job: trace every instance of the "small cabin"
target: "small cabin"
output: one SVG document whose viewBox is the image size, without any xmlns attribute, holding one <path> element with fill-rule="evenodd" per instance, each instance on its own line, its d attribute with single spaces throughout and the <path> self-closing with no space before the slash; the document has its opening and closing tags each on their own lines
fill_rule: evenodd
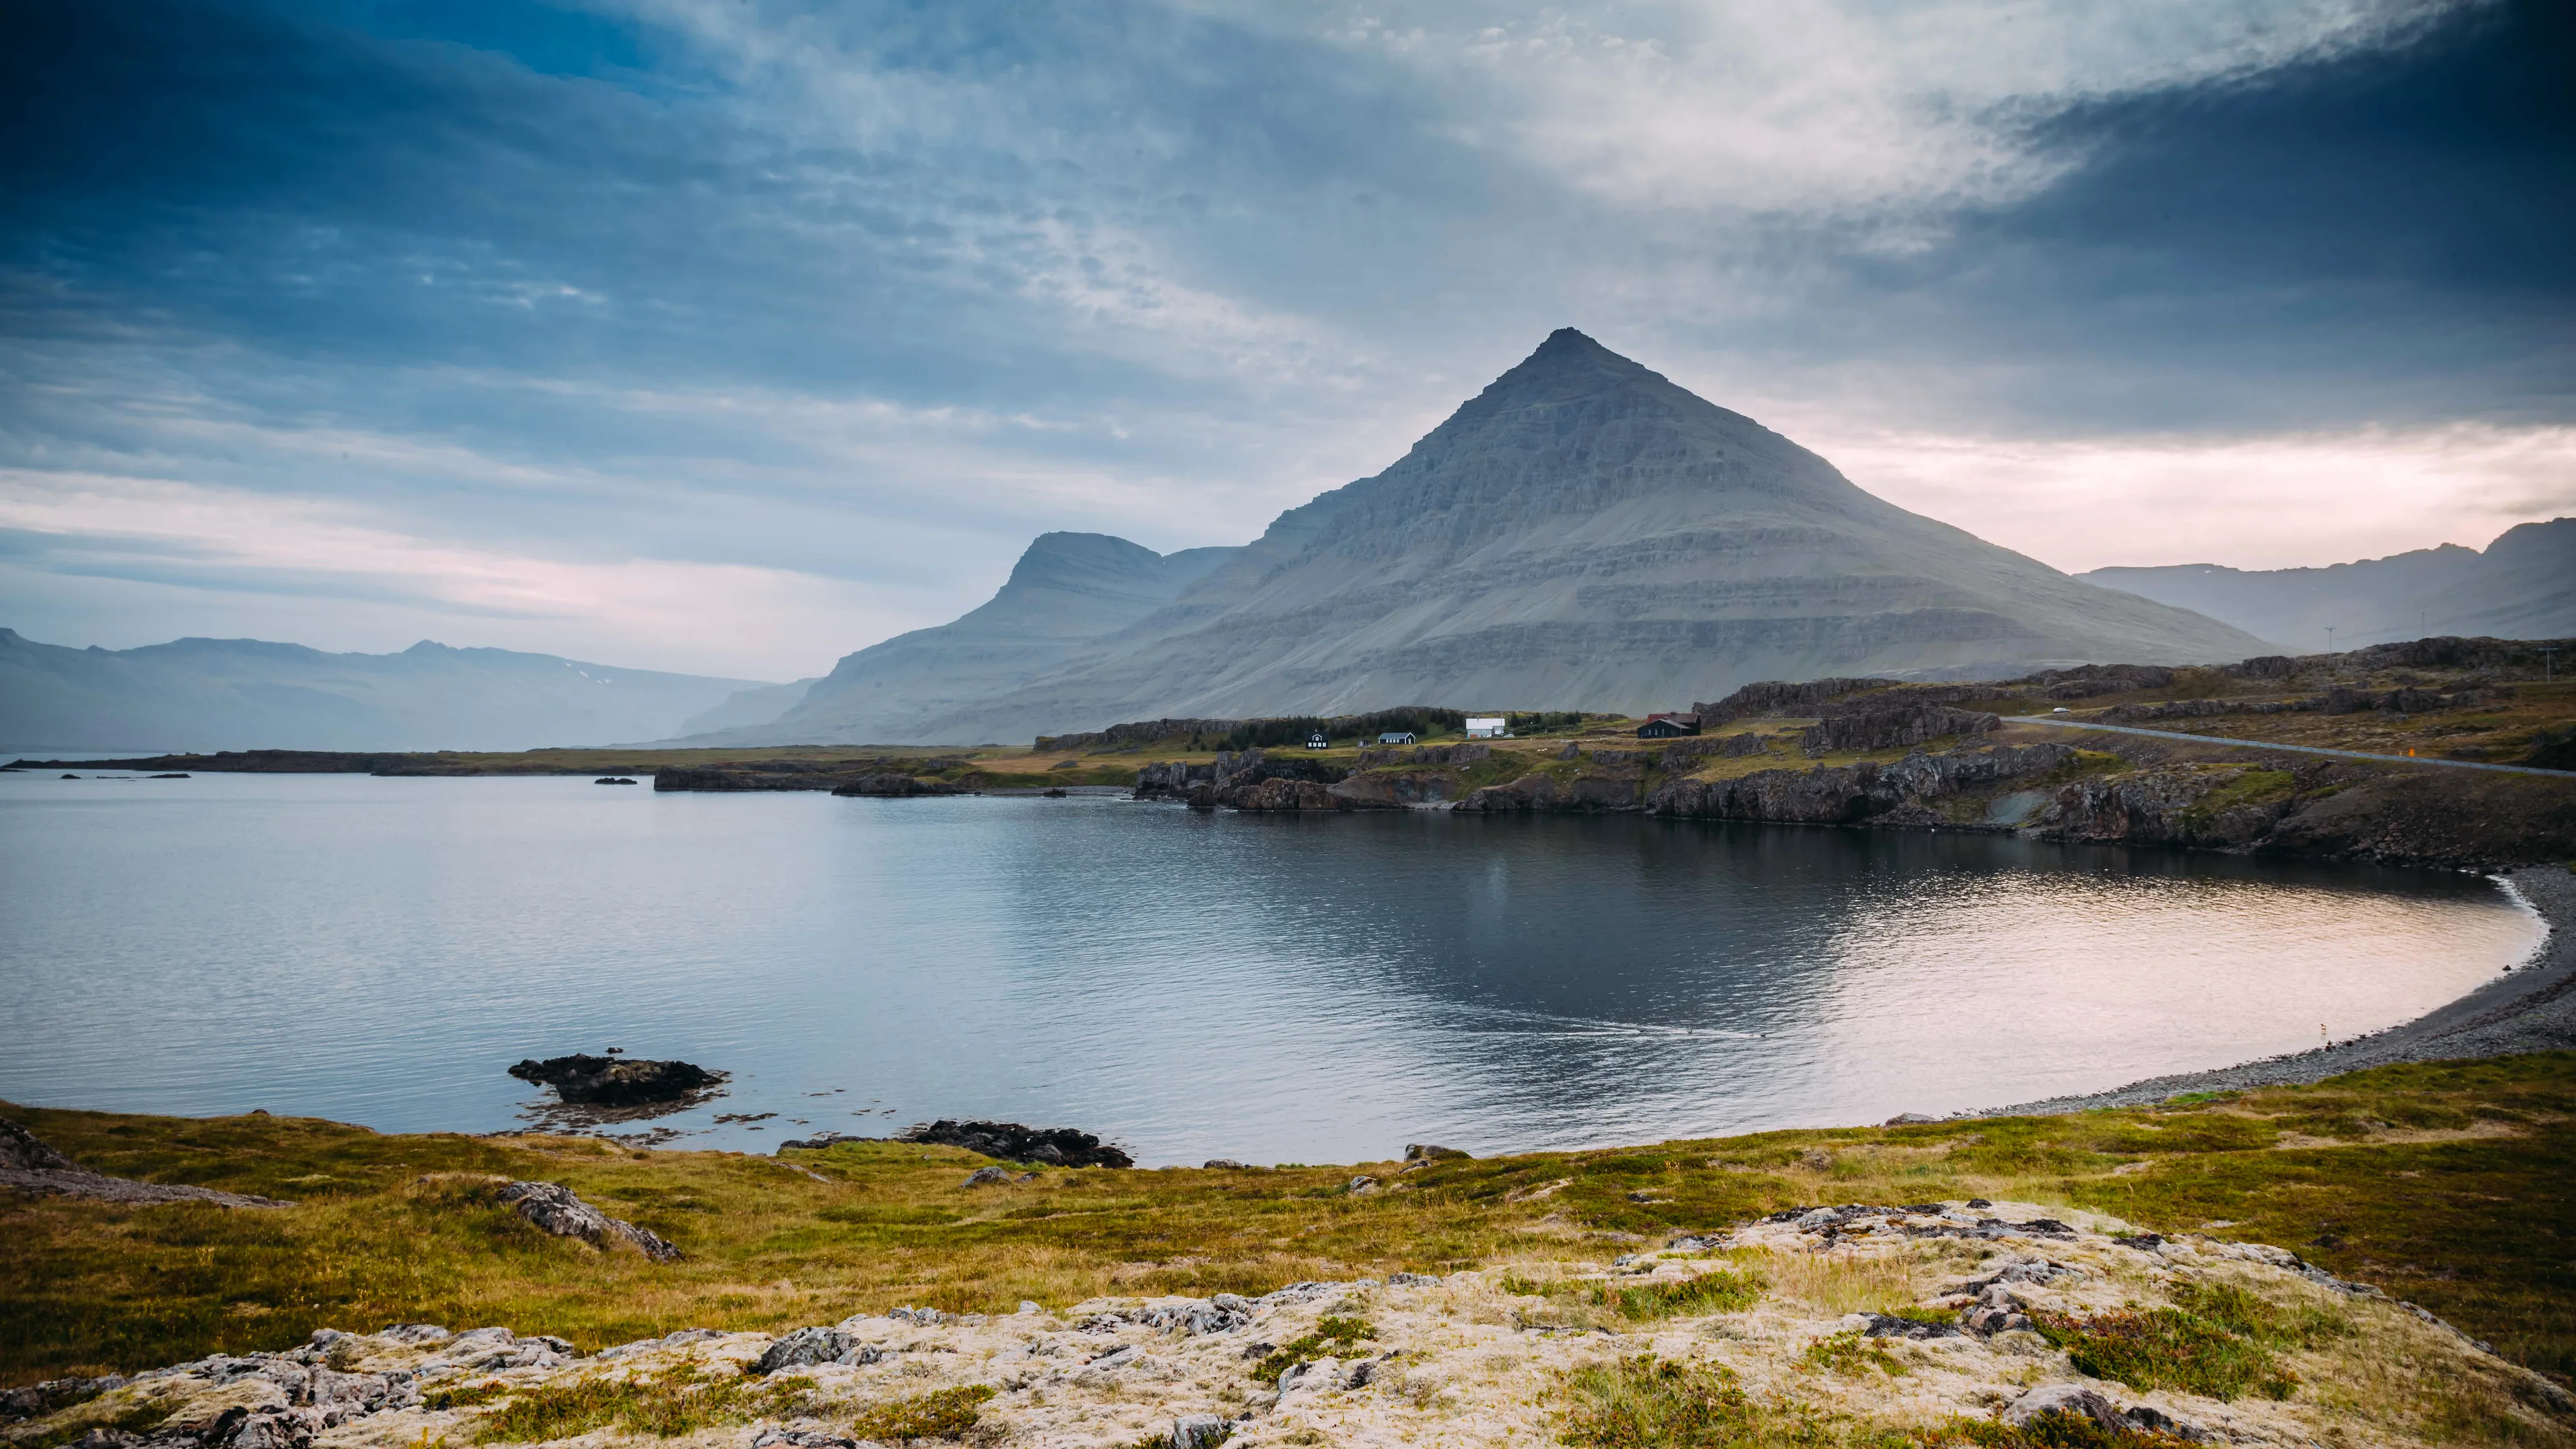
<svg viewBox="0 0 2576 1449">
<path fill-rule="evenodd" d="M 1701 734 L 1701 719 L 1696 713 L 1652 713 L 1636 732 L 1640 739 L 1670 739 Z"/>
<path fill-rule="evenodd" d="M 1310 750 L 1323 750 L 1330 747 L 1330 739 L 1321 731 L 1308 734 L 1305 743 L 1305 747 Z"/>
<path fill-rule="evenodd" d="M 1416 734 L 1408 731 L 1392 731 L 1381 733 L 1378 737 L 1378 745 L 1411 745 L 1416 743 Z"/>
<path fill-rule="evenodd" d="M 1507 719 L 1503 717 L 1484 717 L 1470 716 L 1465 718 L 1465 735 L 1471 739 L 1487 739 L 1504 737 L 1506 733 Z"/>
</svg>

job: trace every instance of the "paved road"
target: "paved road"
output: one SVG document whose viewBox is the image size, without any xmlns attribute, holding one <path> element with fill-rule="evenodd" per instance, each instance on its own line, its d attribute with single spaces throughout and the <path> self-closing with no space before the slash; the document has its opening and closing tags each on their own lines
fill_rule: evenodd
<svg viewBox="0 0 2576 1449">
<path fill-rule="evenodd" d="M 2524 774 L 2563 779 L 2570 778 L 2570 772 L 2523 766 L 2385 754 L 2306 746 L 2113 725 L 2042 716 L 2007 716 L 2006 721 L 2209 743 L 2221 743 L 2252 748 L 2392 763 Z"/>
</svg>

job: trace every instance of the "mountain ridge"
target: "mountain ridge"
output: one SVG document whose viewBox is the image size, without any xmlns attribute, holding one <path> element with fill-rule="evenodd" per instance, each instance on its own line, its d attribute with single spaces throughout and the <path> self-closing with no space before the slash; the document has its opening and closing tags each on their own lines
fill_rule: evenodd
<svg viewBox="0 0 2576 1449">
<path fill-rule="evenodd" d="M 613 667 L 556 656 L 488 648 L 456 648 L 425 639 L 396 654 L 333 653 L 289 642 L 191 637 L 125 650 L 43 644 L 0 627 L 0 750 L 154 751 L 253 748 L 384 750 L 419 749 L 513 749 L 655 737 L 758 682 Z"/>
<path fill-rule="evenodd" d="M 2348 648 L 2434 634 L 2552 639 L 2576 634 L 2576 516 L 2515 525 L 2480 550 L 2448 543 L 2379 558 L 2315 567 L 2274 570 L 2240 570 L 2212 564 L 2100 568 L 2078 576 L 2089 582 L 2201 612 L 2300 649 Z"/>
<path fill-rule="evenodd" d="M 845 716 L 819 687 L 790 717 L 730 736 L 728 743 L 962 742 L 1064 732 L 1131 718 L 1348 712 L 1430 699 L 1536 708 L 1643 709 L 1722 694 L 1744 681 L 1829 674 L 1972 675 L 2107 660 L 2215 663 L 2273 651 L 2267 641 L 2201 616 L 2094 586 L 1867 494 L 1814 453 L 1568 328 L 1558 330 L 1380 472 L 1300 504 L 1161 605 L 1005 689 L 910 711 L 905 734 L 872 729 L 891 715 Z"/>
</svg>

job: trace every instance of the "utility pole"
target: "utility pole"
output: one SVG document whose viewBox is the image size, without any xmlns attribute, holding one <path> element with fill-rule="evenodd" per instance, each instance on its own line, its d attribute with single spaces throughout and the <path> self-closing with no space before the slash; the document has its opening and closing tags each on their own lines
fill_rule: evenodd
<svg viewBox="0 0 2576 1449">
<path fill-rule="evenodd" d="M 2538 646 L 2536 650 L 2544 655 L 2544 683 L 2554 682 L 2554 656 L 2558 646 Z"/>
<path fill-rule="evenodd" d="M 2326 633 L 2328 634 L 2329 644 L 2328 653 L 2334 653 L 2334 636 L 2337 630 L 2337 626 L 2326 626 Z"/>
</svg>

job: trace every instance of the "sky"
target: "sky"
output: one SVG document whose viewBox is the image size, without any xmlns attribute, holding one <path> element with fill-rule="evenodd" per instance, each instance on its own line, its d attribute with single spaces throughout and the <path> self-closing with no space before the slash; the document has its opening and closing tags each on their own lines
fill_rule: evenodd
<svg viewBox="0 0 2576 1449">
<path fill-rule="evenodd" d="M 2062 568 L 2194 562 L 2284 568 L 2491 538 L 2576 505 L 2576 14 L 2564 5 L 2393 0 L 1867 0 L 1299 5 L 1267 0 L 1089 0 L 1084 5 L 757 0 L 0 1 L 0 623 L 42 641 L 119 648 L 198 634 L 381 652 L 424 639 L 782 681 L 981 602 L 1040 531 L 1107 531 L 1161 550 L 1250 540 L 1281 510 L 1382 467 L 1556 327 L 1569 325 L 1824 454 L 1863 487 Z"/>
</svg>

